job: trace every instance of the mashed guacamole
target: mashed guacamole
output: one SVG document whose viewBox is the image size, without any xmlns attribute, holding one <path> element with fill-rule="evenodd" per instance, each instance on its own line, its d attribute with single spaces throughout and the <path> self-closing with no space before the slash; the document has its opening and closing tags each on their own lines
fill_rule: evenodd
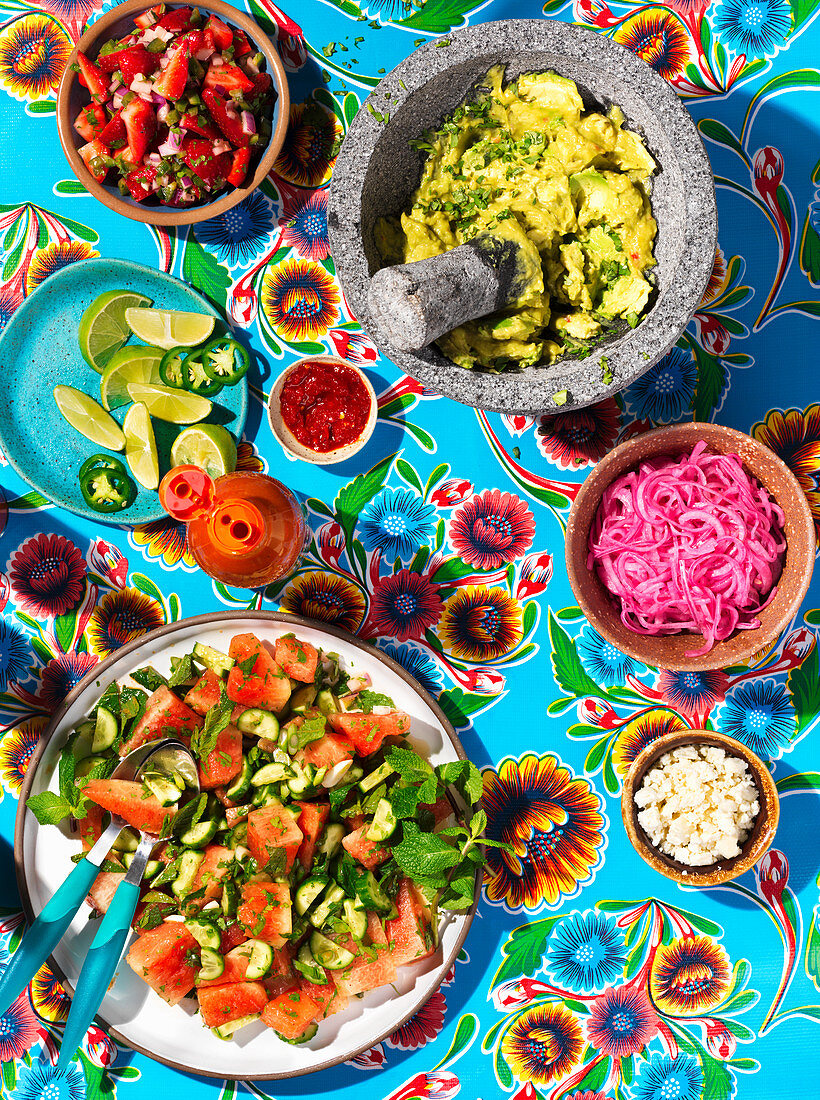
<svg viewBox="0 0 820 1100">
<path fill-rule="evenodd" d="M 592 347 L 625 325 L 636 326 L 653 289 L 645 274 L 655 263 L 652 250 L 656 232 L 646 185 L 657 165 L 636 133 L 624 129 L 623 112 L 614 105 L 606 115 L 586 111 L 575 83 L 552 72 L 525 74 L 504 87 L 502 65 L 489 70 L 476 100 L 455 110 L 436 132 L 429 132 L 414 145 L 428 154 L 409 209 L 399 216 L 381 219 L 376 228 L 376 243 L 386 265 L 406 263 L 444 253 L 486 232 L 518 243 L 526 277 L 524 293 L 502 311 L 464 324 L 436 341 L 442 352 L 460 366 L 499 371 L 588 354 Z"/>
</svg>

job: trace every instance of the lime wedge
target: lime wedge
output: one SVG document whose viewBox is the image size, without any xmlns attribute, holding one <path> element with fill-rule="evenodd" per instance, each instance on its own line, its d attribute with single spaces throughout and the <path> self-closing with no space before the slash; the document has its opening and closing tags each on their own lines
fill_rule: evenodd
<svg viewBox="0 0 820 1100">
<path fill-rule="evenodd" d="M 123 406 L 131 401 L 127 388 L 129 383 L 160 383 L 159 365 L 165 352 L 160 348 L 137 345 L 127 345 L 113 354 L 103 372 L 100 384 L 102 402 L 105 408 L 109 410 Z"/>
<path fill-rule="evenodd" d="M 201 396 L 160 385 L 136 383 L 129 383 L 126 388 L 133 402 L 141 402 L 146 405 L 150 415 L 162 420 L 179 424 L 190 424 L 201 420 L 208 416 L 212 407 L 211 402 Z"/>
<path fill-rule="evenodd" d="M 99 446 L 116 451 L 122 451 L 125 446 L 125 438 L 119 426 L 107 412 L 90 396 L 70 386 L 60 385 L 53 388 L 53 396 L 61 413 L 68 423 L 84 436 Z"/>
<path fill-rule="evenodd" d="M 130 329 L 126 319 L 126 312 L 131 308 L 150 306 L 151 299 L 141 294 L 126 290 L 112 290 L 99 295 L 83 314 L 79 324 L 78 337 L 79 347 L 84 359 L 92 368 L 101 373 L 104 367 L 114 353 L 125 344 L 130 334 Z"/>
<path fill-rule="evenodd" d="M 126 310 L 125 318 L 130 328 L 137 337 L 148 344 L 158 346 L 166 350 L 179 346 L 193 347 L 207 340 L 213 331 L 215 323 L 215 317 L 204 314 L 143 308 L 131 308 Z"/>
<path fill-rule="evenodd" d="M 222 425 L 206 424 L 186 428 L 176 437 L 171 450 L 171 466 L 192 464 L 203 469 L 213 478 L 232 472 L 236 468 L 237 456 L 236 444 L 230 434 Z"/>
<path fill-rule="evenodd" d="M 159 470 L 157 450 L 154 431 L 146 404 L 136 403 L 129 410 L 122 425 L 125 438 L 125 454 L 126 460 L 136 480 L 146 489 L 156 490 L 159 483 Z"/>
</svg>

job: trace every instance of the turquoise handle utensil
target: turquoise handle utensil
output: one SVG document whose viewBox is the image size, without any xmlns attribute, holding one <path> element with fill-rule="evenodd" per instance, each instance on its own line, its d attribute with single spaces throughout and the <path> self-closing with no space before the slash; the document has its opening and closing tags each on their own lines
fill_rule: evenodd
<svg viewBox="0 0 820 1100">
<path fill-rule="evenodd" d="M 82 859 L 54 894 L 25 935 L 17 950 L 13 955 L 0 980 L 0 1017 L 4 1014 L 49 956 L 68 927 L 87 894 L 100 868 L 86 859 Z"/>
</svg>

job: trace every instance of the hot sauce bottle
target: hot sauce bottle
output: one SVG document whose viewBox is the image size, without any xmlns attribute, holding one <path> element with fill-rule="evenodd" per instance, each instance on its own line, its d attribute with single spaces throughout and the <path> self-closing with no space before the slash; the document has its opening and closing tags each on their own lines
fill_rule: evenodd
<svg viewBox="0 0 820 1100">
<path fill-rule="evenodd" d="M 197 564 L 214 579 L 227 585 L 254 588 L 282 579 L 292 571 L 304 547 L 307 529 L 303 512 L 291 491 L 277 480 L 259 472 L 233 472 L 214 479 L 196 465 L 174 467 L 164 477 L 159 487 L 161 504 L 173 518 L 187 524 L 188 545 Z"/>
</svg>

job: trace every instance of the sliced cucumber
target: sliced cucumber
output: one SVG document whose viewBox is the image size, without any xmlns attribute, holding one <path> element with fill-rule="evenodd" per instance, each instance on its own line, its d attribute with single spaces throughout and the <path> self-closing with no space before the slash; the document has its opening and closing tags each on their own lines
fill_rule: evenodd
<svg viewBox="0 0 820 1100">
<path fill-rule="evenodd" d="M 92 753 L 97 754 L 103 752 L 114 744 L 119 732 L 118 720 L 112 712 L 105 707 L 99 706 L 96 713 L 96 721 L 91 746 Z"/>
<path fill-rule="evenodd" d="M 75 731 L 76 739 L 73 750 L 76 759 L 79 759 L 90 753 L 95 731 L 95 720 L 87 719 L 76 727 Z"/>
<path fill-rule="evenodd" d="M 158 772 L 144 772 L 141 777 L 143 785 L 150 793 L 154 795 L 162 806 L 170 806 L 178 802 L 181 796 L 180 788 L 173 779 Z"/>
<path fill-rule="evenodd" d="M 86 757 L 78 762 L 75 766 L 75 778 L 79 779 L 88 775 L 91 771 L 95 767 L 106 762 L 106 758 L 98 755 L 92 755 Z"/>
<path fill-rule="evenodd" d="M 239 889 L 235 881 L 231 879 L 223 879 L 222 893 L 220 901 L 220 905 L 223 915 L 227 917 L 235 917 L 239 902 Z"/>
<path fill-rule="evenodd" d="M 318 708 L 323 715 L 328 716 L 333 713 L 338 712 L 340 708 L 336 698 L 331 691 L 326 689 L 319 691 L 315 701 Z"/>
<path fill-rule="evenodd" d="M 204 852 L 185 850 L 179 858 L 179 866 L 177 876 L 171 886 L 172 891 L 176 897 L 183 897 L 190 892 L 200 866 L 204 858 Z"/>
<path fill-rule="evenodd" d="M 305 880 L 298 888 L 294 898 L 294 907 L 298 915 L 304 915 L 329 884 L 329 880 L 323 877 L 315 876 Z"/>
<path fill-rule="evenodd" d="M 348 760 L 343 760 L 332 766 L 330 768 L 322 780 L 322 787 L 329 789 L 347 781 L 349 771 L 353 765 L 352 759 Z"/>
<path fill-rule="evenodd" d="M 384 762 L 373 771 L 360 780 L 358 784 L 359 788 L 363 793 L 367 793 L 382 783 L 392 774 L 394 770 L 390 764 Z"/>
<path fill-rule="evenodd" d="M 139 845 L 139 835 L 136 830 L 129 826 L 123 828 L 112 844 L 112 850 L 119 852 L 136 852 Z"/>
<path fill-rule="evenodd" d="M 215 924 L 205 920 L 192 918 L 185 921 L 185 926 L 200 946 L 217 952 L 221 945 L 221 935 Z"/>
<path fill-rule="evenodd" d="M 345 948 L 335 943 L 330 939 L 318 931 L 313 931 L 310 940 L 310 948 L 315 961 L 321 966 L 331 970 L 339 970 L 351 965 L 355 960 L 355 955 Z"/>
<path fill-rule="evenodd" d="M 291 712 L 295 714 L 302 714 L 306 711 L 308 707 L 312 706 L 316 697 L 316 689 L 311 683 L 300 687 L 292 694 L 289 702 Z"/>
<path fill-rule="evenodd" d="M 218 1038 L 224 1040 L 230 1040 L 238 1030 L 260 1019 L 261 1014 L 255 1013 L 240 1018 L 211 1029 L 212 1033 Z"/>
<path fill-rule="evenodd" d="M 328 983 L 328 978 L 325 970 L 315 960 L 308 944 L 305 942 L 299 950 L 296 958 L 293 962 L 293 966 L 311 982 L 319 985 Z"/>
<path fill-rule="evenodd" d="M 240 773 L 226 791 L 226 797 L 232 801 L 236 801 L 242 798 L 250 788 L 253 771 L 248 759 L 246 755 L 243 755 Z"/>
<path fill-rule="evenodd" d="M 292 774 L 292 769 L 283 763 L 277 762 L 273 762 L 262 767 L 253 773 L 250 782 L 253 787 L 257 788 L 266 786 L 271 784 L 289 780 Z"/>
<path fill-rule="evenodd" d="M 211 841 L 219 830 L 219 822 L 216 818 L 203 820 L 192 826 L 181 835 L 180 842 L 187 848 L 202 848 Z"/>
<path fill-rule="evenodd" d="M 344 919 L 350 931 L 352 937 L 357 940 L 362 940 L 367 930 L 367 918 L 366 911 L 361 909 L 357 909 L 354 900 L 346 897 L 343 904 Z"/>
<path fill-rule="evenodd" d="M 345 895 L 344 890 L 333 882 L 327 888 L 321 900 L 314 910 L 308 916 L 311 924 L 318 929 L 322 928 L 332 913 L 340 908 Z"/>
<path fill-rule="evenodd" d="M 340 823 L 331 823 L 326 828 L 317 846 L 317 854 L 325 857 L 329 859 L 334 857 L 338 852 L 341 847 L 343 837 L 346 835 L 346 828 Z"/>
<path fill-rule="evenodd" d="M 318 1031 L 318 1023 L 312 1022 L 305 1030 L 302 1034 L 294 1038 L 287 1038 L 276 1032 L 277 1036 L 284 1042 L 290 1045 L 301 1045 L 309 1041 L 314 1038 Z"/>
<path fill-rule="evenodd" d="M 208 645 L 197 642 L 194 646 L 193 652 L 195 657 L 200 663 L 211 669 L 219 675 L 226 673 L 234 666 L 235 661 L 226 654 Z"/>
<path fill-rule="evenodd" d="M 358 898 L 365 907 L 380 913 L 389 913 L 394 905 L 391 900 L 384 891 L 372 872 L 368 870 L 359 876 L 356 884 Z"/>
<path fill-rule="evenodd" d="M 378 802 L 373 820 L 367 830 L 366 838 L 377 843 L 385 840 L 393 834 L 397 825 L 397 819 L 390 803 L 387 799 L 383 798 Z"/>
<path fill-rule="evenodd" d="M 295 761 L 292 767 L 293 777 L 287 780 L 288 787 L 292 795 L 296 797 L 303 797 L 316 790 L 321 784 L 327 772 L 327 767 L 316 768 L 313 764 L 308 764 L 302 767 Z"/>
<path fill-rule="evenodd" d="M 223 956 L 216 950 L 203 946 L 200 953 L 201 963 L 201 967 L 199 973 L 199 978 L 203 981 L 210 981 L 220 977 L 223 973 L 225 968 L 225 964 Z"/>
<path fill-rule="evenodd" d="M 257 939 L 252 939 L 245 942 L 242 946 L 243 953 L 247 954 L 249 960 L 245 978 L 246 981 L 256 981 L 265 977 L 273 964 L 273 949 L 268 943 Z"/>
<path fill-rule="evenodd" d="M 237 823 L 231 831 L 229 842 L 230 846 L 235 850 L 240 848 L 246 846 L 248 829 L 247 820 L 244 820 Z"/>
<path fill-rule="evenodd" d="M 273 713 L 259 708 L 251 708 L 244 711 L 239 717 L 236 722 L 237 727 L 244 733 L 273 740 L 277 738 L 280 730 L 279 721 Z"/>
<path fill-rule="evenodd" d="M 163 866 L 160 860 L 149 860 L 146 865 L 143 877 L 149 880 Z M 136 851 L 128 851 L 120 854 L 119 859 L 127 871 L 129 869 L 136 855 Z"/>
</svg>

